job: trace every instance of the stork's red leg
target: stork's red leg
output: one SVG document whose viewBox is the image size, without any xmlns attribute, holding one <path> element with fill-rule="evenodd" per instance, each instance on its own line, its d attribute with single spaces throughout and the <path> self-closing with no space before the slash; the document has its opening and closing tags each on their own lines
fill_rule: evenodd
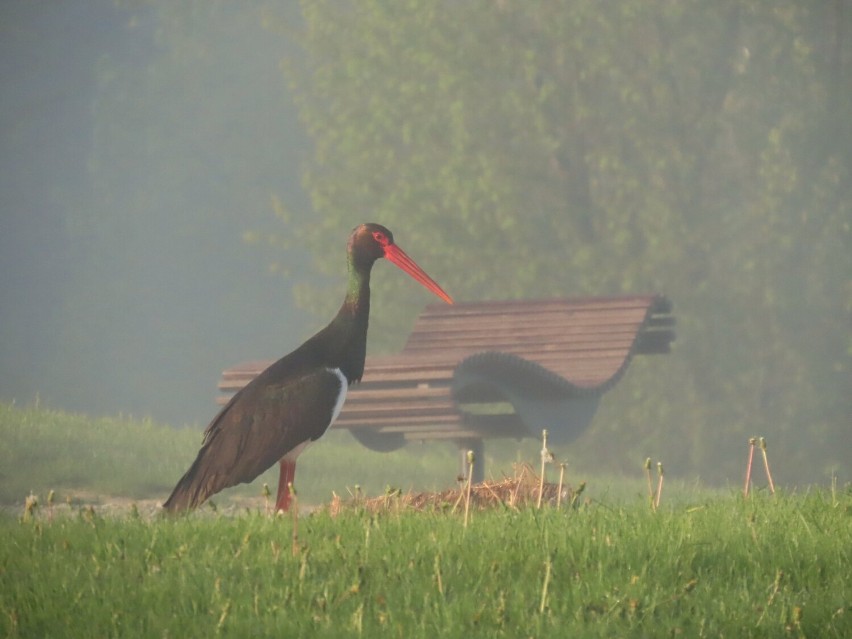
<svg viewBox="0 0 852 639">
<path fill-rule="evenodd" d="M 296 466 L 296 462 L 285 459 L 280 459 L 280 473 L 276 504 L 276 512 L 281 511 L 287 512 L 289 509 L 291 498 L 290 491 L 288 485 L 294 482 Z"/>
</svg>

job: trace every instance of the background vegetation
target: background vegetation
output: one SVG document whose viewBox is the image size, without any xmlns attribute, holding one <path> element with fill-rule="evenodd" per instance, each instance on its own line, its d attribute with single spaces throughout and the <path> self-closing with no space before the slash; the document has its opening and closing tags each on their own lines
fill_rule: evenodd
<svg viewBox="0 0 852 639">
<path fill-rule="evenodd" d="M 100 0 L 43 4 L 14 0 L 0 4 L 3 85 L 9 87 L 0 101 L 0 203 L 0 300 L 0 398 L 26 403 L 39 395 L 43 404 L 94 414 L 132 414 L 178 425 L 202 427 L 214 413 L 215 386 L 220 370 L 235 362 L 287 352 L 316 326 L 291 302 L 291 281 L 272 274 L 270 264 L 280 254 L 242 241 L 249 230 L 262 235 L 281 228 L 270 205 L 272 193 L 285 193 L 291 202 L 302 203 L 299 163 L 310 151 L 279 68 L 281 58 L 296 49 L 293 40 L 264 27 L 264 2 L 164 2 Z M 297 279 L 310 276 L 298 266 L 306 253 L 294 248 L 285 256 Z M 276 15 L 298 17 L 298 6 L 282 2 Z"/>
<path fill-rule="evenodd" d="M 0 397 L 25 401 L 40 392 L 53 405 L 96 413 L 125 411 L 173 422 L 207 422 L 218 370 L 240 360 L 286 352 L 326 319 L 341 299 L 343 239 L 354 224 L 369 218 L 389 224 L 404 247 L 458 299 L 661 291 L 672 297 L 679 324 L 677 348 L 666 358 L 641 358 L 603 404 L 591 429 L 571 453 L 618 473 L 648 455 L 663 459 L 672 474 L 721 482 L 739 477 L 747 436 L 766 435 L 782 483 L 851 478 L 852 355 L 852 121 L 852 8 L 849 1 L 581 2 L 305 2 L 299 16 L 291 3 L 209 1 L 117 3 L 97 0 L 49 10 L 17 0 L 3 4 L 4 64 L 2 179 Z M 396 349 L 428 296 L 390 269 L 378 267 L 371 349 Z M 287 278 L 269 277 L 270 264 Z M 304 193 L 297 182 L 304 162 Z"/>
<path fill-rule="evenodd" d="M 318 268 L 332 274 L 340 261 L 326 258 L 320 247 L 364 216 L 388 223 L 459 300 L 661 291 L 673 299 L 679 324 L 677 348 L 671 357 L 641 363 L 629 392 L 610 394 L 592 429 L 576 446 L 608 468 L 622 468 L 639 449 L 658 451 L 680 471 L 715 480 L 732 476 L 742 444 L 751 433 L 765 433 L 797 482 L 849 471 L 852 370 L 852 121 L 852 48 L 849 43 L 852 9 L 846 2 L 626 2 L 462 3 L 305 2 L 305 62 L 291 73 L 308 131 L 317 145 L 305 179 L 314 210 L 298 239 L 313 249 Z M 419 293 L 399 278 L 381 277 L 373 341 L 404 335 Z M 329 313 L 333 296 L 313 286 L 301 288 L 302 298 Z"/>
</svg>

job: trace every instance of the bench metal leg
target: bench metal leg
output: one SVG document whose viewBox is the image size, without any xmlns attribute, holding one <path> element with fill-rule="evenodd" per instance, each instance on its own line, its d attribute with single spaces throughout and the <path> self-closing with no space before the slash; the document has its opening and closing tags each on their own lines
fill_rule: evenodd
<svg viewBox="0 0 852 639">
<path fill-rule="evenodd" d="M 457 443 L 459 450 L 459 475 L 466 478 L 468 470 L 467 451 L 473 451 L 475 458 L 472 479 L 474 483 L 481 483 L 484 479 L 484 464 L 485 460 L 484 455 L 484 441 L 480 439 L 458 440 Z"/>
</svg>

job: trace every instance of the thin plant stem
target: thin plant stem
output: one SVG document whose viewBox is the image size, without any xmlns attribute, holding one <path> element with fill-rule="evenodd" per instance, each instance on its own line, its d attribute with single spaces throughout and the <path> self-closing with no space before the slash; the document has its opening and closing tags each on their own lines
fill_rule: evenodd
<svg viewBox="0 0 852 639">
<path fill-rule="evenodd" d="M 469 520 L 469 509 L 472 485 L 472 478 L 475 459 L 475 453 L 471 450 L 467 450 L 468 472 L 465 496 L 464 528 L 466 528 Z"/>
<path fill-rule="evenodd" d="M 577 506 L 580 497 L 583 493 L 586 487 L 586 481 L 581 481 L 578 486 L 576 490 L 572 495 L 570 507 L 573 508 Z"/>
<path fill-rule="evenodd" d="M 292 482 L 288 482 L 287 487 L 291 497 L 290 510 L 293 523 L 292 536 L 292 554 L 294 557 L 299 555 L 300 551 L 298 537 L 298 500 L 296 490 Z"/>
<path fill-rule="evenodd" d="M 744 490 L 743 492 L 744 496 L 748 498 L 750 487 L 752 467 L 755 447 L 757 441 L 755 437 L 751 437 L 749 440 L 749 452 L 746 471 Z"/>
<path fill-rule="evenodd" d="M 36 495 L 31 492 L 25 499 L 25 504 L 23 517 L 23 521 L 28 521 L 34 518 L 38 508 L 39 503 Z"/>
<path fill-rule="evenodd" d="M 649 457 L 645 459 L 644 467 L 647 481 L 649 500 L 649 504 L 652 510 L 656 509 L 655 508 L 655 497 L 651 474 L 652 459 Z"/>
<path fill-rule="evenodd" d="M 760 437 L 759 441 L 763 459 L 764 463 L 765 470 L 771 494 L 775 495 L 775 488 L 772 476 L 770 471 L 767 453 L 766 441 L 764 437 Z"/>
<path fill-rule="evenodd" d="M 265 517 L 270 515 L 269 499 L 271 492 L 270 494 L 269 484 L 264 482 L 262 488 L 262 494 L 264 498 L 264 502 L 265 506 L 264 509 Z"/>
<path fill-rule="evenodd" d="M 664 471 L 663 467 L 662 462 L 658 462 L 657 465 L 658 473 L 659 477 L 657 489 L 656 498 L 654 506 L 655 510 L 659 508 L 660 505 L 663 486 Z"/>
<path fill-rule="evenodd" d="M 558 486 L 557 499 L 556 508 L 559 509 L 561 505 L 564 478 L 566 463 L 562 462 L 564 463 L 560 463 L 560 472 Z"/>
<path fill-rule="evenodd" d="M 763 608 L 762 612 L 756 623 L 759 626 L 762 622 L 767 611 L 772 605 L 780 589 L 782 580 L 784 576 L 784 571 L 779 569 L 777 571 L 770 595 L 766 604 Z"/>
<path fill-rule="evenodd" d="M 545 563 L 545 573 L 543 581 L 541 598 L 539 611 L 542 615 L 546 608 L 549 583 L 551 575 L 552 562 L 549 557 Z"/>
<path fill-rule="evenodd" d="M 550 452 L 547 447 L 547 438 L 548 432 L 545 428 L 542 432 L 542 437 L 543 443 L 541 453 L 541 467 L 539 487 L 536 509 L 540 509 L 541 507 L 545 477 L 546 465 L 550 456 Z"/>
</svg>

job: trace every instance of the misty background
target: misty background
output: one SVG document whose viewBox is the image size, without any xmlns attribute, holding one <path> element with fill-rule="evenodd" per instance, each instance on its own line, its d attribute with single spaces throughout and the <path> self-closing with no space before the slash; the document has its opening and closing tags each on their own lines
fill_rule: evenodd
<svg viewBox="0 0 852 639">
<path fill-rule="evenodd" d="M 122 413 L 202 428 L 211 417 L 220 370 L 237 362 L 285 354 L 329 319 L 343 295 L 345 237 L 355 224 L 372 219 L 390 225 L 403 247 L 458 300 L 661 292 L 673 299 L 679 339 L 671 355 L 635 359 L 626 378 L 609 394 L 574 452 L 612 471 L 636 467 L 650 454 L 681 476 L 738 481 L 749 435 L 766 436 L 781 481 L 849 480 L 852 451 L 852 6 L 849 0 L 693 3 L 648 2 L 456 3 L 271 2 L 86 0 L 72 3 L 5 0 L 0 15 L 0 399 L 98 415 Z M 375 278 L 370 351 L 396 350 L 429 295 L 381 264 Z"/>
<path fill-rule="evenodd" d="M 297 249 L 282 256 L 243 241 L 247 231 L 262 234 L 279 225 L 270 203 L 273 192 L 284 193 L 298 205 L 306 201 L 300 186 L 300 163 L 310 150 L 278 64 L 291 46 L 285 38 L 262 27 L 259 7 L 248 3 L 207 11 L 202 5 L 173 8 L 171 3 L 116 3 L 111 0 L 64 3 L 13 0 L 0 5 L 2 96 L 2 167 L 0 171 L 2 288 L 0 362 L 1 398 L 30 403 L 37 395 L 46 406 L 97 414 L 122 413 L 180 424 L 202 424 L 212 416 L 215 387 L 221 369 L 245 358 L 268 357 L 287 349 L 309 330 L 306 314 L 295 309 L 288 280 L 269 272 L 273 259 L 287 259 L 303 278 Z M 298 8 L 287 3 L 280 13 L 298 18 Z"/>
</svg>

